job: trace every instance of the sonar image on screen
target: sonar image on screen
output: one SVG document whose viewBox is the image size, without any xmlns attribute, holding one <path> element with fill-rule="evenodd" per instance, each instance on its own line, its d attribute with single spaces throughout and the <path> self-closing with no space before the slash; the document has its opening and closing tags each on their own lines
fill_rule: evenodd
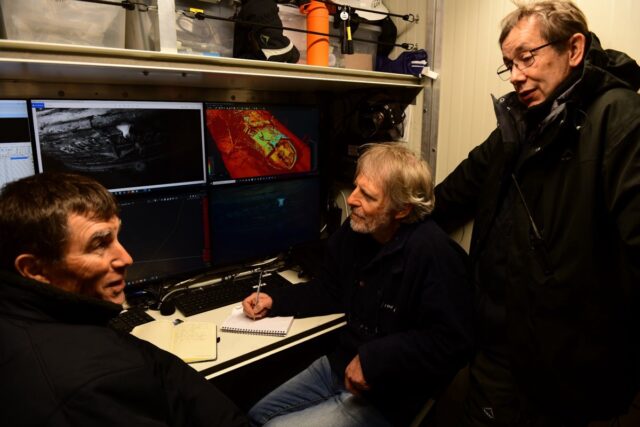
<svg viewBox="0 0 640 427">
<path fill-rule="evenodd" d="M 113 191 L 196 184 L 205 183 L 205 166 L 202 121 L 202 104 L 172 103 L 88 101 L 32 101 L 40 168 L 44 171 L 67 171 L 90 175 Z"/>
<path fill-rule="evenodd" d="M 284 123 L 269 109 L 257 107 L 250 108 L 209 105 L 206 110 L 206 123 L 218 164 L 212 165 L 216 169 L 214 181 L 227 179 L 234 180 L 249 178 L 305 173 L 312 171 L 315 167 L 314 160 L 317 129 L 316 117 L 310 117 L 313 122 L 308 127 L 310 131 L 305 133 L 291 130 L 295 126 L 290 123 Z M 300 123 L 295 124 L 300 128 Z"/>
</svg>

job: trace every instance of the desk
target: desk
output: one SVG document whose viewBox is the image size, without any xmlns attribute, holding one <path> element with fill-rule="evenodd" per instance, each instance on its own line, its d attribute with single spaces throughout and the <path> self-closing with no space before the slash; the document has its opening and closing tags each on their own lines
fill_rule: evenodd
<svg viewBox="0 0 640 427">
<path fill-rule="evenodd" d="M 217 349 L 217 360 L 207 362 L 191 363 L 190 365 L 200 372 L 208 379 L 218 376 L 269 356 L 280 351 L 287 349 L 344 326 L 346 322 L 344 314 L 333 314 L 299 319 L 295 319 L 286 337 L 263 336 L 220 331 L 220 326 L 237 304 L 232 304 L 227 306 L 189 317 L 185 317 L 177 311 L 172 316 L 162 316 L 157 312 L 149 312 L 154 318 L 171 320 L 175 319 L 212 322 L 218 325 L 218 335 L 220 339 Z"/>
<path fill-rule="evenodd" d="M 214 322 L 218 327 L 218 335 L 220 339 L 217 349 L 217 360 L 207 362 L 193 363 L 190 365 L 200 372 L 209 380 L 282 351 L 291 348 L 342 327 L 347 324 L 343 313 L 295 319 L 287 335 L 283 337 L 265 336 L 226 332 L 221 331 L 220 327 L 233 308 L 240 303 L 236 303 L 196 315 L 187 317 L 183 316 L 178 310 L 172 316 L 162 316 L 158 311 L 149 311 L 150 315 L 157 319 L 173 320 L 178 319 L 184 320 Z M 281 273 L 284 277 L 293 282 L 291 275 Z"/>
</svg>

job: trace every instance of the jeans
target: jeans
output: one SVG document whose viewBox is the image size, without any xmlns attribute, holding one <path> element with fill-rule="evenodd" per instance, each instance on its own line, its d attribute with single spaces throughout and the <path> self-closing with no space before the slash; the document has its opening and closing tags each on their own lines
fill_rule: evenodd
<svg viewBox="0 0 640 427">
<path fill-rule="evenodd" d="M 323 426 L 341 427 L 368 426 L 375 427 L 390 426 L 389 422 L 382 416 L 378 410 L 361 397 L 356 396 L 345 390 L 337 375 L 332 372 L 327 356 L 323 356 L 315 361 L 306 369 L 277 388 L 262 399 L 249 411 L 248 415 L 253 426 L 265 425 L 269 427 L 281 426 L 304 427 Z"/>
</svg>

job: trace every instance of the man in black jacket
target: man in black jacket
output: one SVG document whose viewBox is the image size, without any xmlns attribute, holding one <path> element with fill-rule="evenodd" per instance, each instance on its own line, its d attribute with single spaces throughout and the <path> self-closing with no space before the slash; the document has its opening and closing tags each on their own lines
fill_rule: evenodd
<svg viewBox="0 0 640 427">
<path fill-rule="evenodd" d="M 365 426 L 408 425 L 422 404 L 439 393 L 466 362 L 471 344 L 471 288 L 468 283 L 465 253 L 428 216 L 433 207 L 433 184 L 426 164 L 400 144 L 371 144 L 358 161 L 354 190 L 347 200 L 351 209 L 350 219 L 330 238 L 323 271 L 310 283 L 276 291 L 269 295 L 261 293 L 257 302 L 255 293 L 244 299 L 243 306 L 247 316 L 258 318 L 268 315 L 293 315 L 300 317 L 340 312 L 346 313 L 347 325 L 341 332 L 338 348 L 271 393 L 255 405 L 249 413 L 251 422 L 258 425 L 273 421 L 276 425 Z"/>
<path fill-rule="evenodd" d="M 198 373 L 176 357 L 128 334 L 116 332 L 106 324 L 122 310 L 125 270 L 133 261 L 117 239 L 120 223 L 116 201 L 106 189 L 92 179 L 72 174 L 44 174 L 25 178 L 5 185 L 0 194 L 0 373 L 2 380 L 0 407 L 0 426 L 175 426 L 246 425 L 246 419 L 228 399 Z"/>
<path fill-rule="evenodd" d="M 499 40 L 504 60 L 497 75 L 513 84 L 514 91 L 494 101 L 499 127 L 436 188 L 435 218 L 447 231 L 475 219 L 470 251 L 476 292 L 477 353 L 470 367 L 470 390 L 466 403 L 465 425 L 481 426 L 526 425 L 584 425 L 591 420 L 612 418 L 627 411 L 640 383 L 640 229 L 640 67 L 622 52 L 602 49 L 596 36 L 589 32 L 584 14 L 571 2 L 555 0 L 521 5 L 504 19 Z"/>
</svg>

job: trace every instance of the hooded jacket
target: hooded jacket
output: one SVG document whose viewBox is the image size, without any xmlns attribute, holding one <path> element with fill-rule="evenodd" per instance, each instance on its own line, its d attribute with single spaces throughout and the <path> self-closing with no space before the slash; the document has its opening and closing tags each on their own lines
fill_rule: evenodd
<svg viewBox="0 0 640 427">
<path fill-rule="evenodd" d="M 475 219 L 470 252 L 476 283 L 479 348 L 484 349 L 493 344 L 504 347 L 519 389 L 546 412 L 570 419 L 602 419 L 625 413 L 639 388 L 640 278 L 640 95 L 640 67 L 624 53 L 602 49 L 596 36 L 592 33 L 583 67 L 561 94 L 550 100 L 549 112 L 536 129 L 526 129 L 526 111 L 514 92 L 494 101 L 499 126 L 484 143 L 472 150 L 469 155 L 436 189 L 436 219 L 447 231 Z M 482 259 L 495 259 L 493 277 L 483 274 Z M 500 209 L 506 202 L 510 209 Z"/>
<path fill-rule="evenodd" d="M 20 277 L 16 274 L 0 271 L 0 375 L 2 382 L 0 405 L 0 426 L 172 426 L 247 425 L 246 420 L 229 400 L 197 372 L 173 355 L 128 334 L 114 331 L 106 326 L 108 321 L 120 312 L 119 305 L 62 291 L 54 287 Z"/>
</svg>

